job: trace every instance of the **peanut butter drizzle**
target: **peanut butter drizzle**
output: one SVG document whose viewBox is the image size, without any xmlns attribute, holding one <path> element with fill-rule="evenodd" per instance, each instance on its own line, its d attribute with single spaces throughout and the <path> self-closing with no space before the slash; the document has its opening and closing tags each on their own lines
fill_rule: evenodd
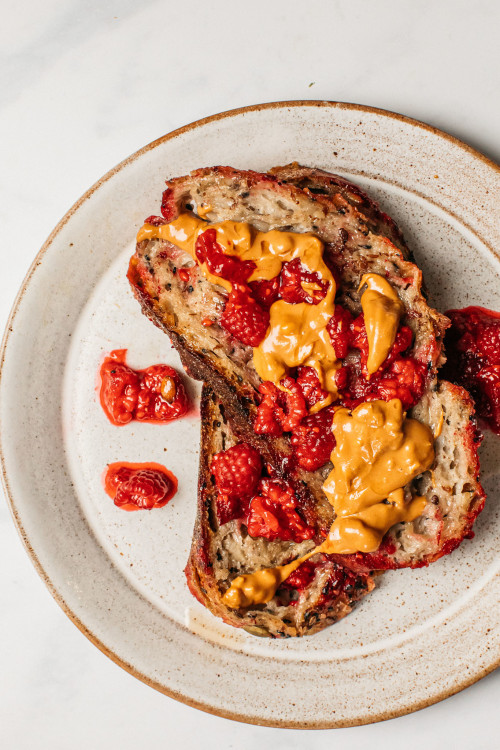
<svg viewBox="0 0 500 750">
<path fill-rule="evenodd" d="M 253 350 L 253 363 L 259 376 L 278 385 L 289 369 L 301 365 L 307 365 L 315 368 L 323 388 L 331 395 L 315 407 L 316 411 L 330 403 L 337 394 L 335 382 L 335 371 L 339 368 L 326 326 L 334 313 L 336 285 L 333 276 L 323 260 L 323 243 L 313 234 L 273 230 L 266 232 L 257 232 L 247 223 L 228 221 L 210 224 L 188 213 L 182 213 L 178 218 L 164 225 L 156 226 L 145 224 L 139 231 L 136 241 L 155 238 L 167 240 L 188 253 L 196 262 L 195 245 L 198 236 L 209 228 L 216 230 L 216 241 L 228 255 L 234 255 L 244 261 L 253 261 L 256 266 L 248 281 L 269 280 L 279 275 L 283 263 L 298 258 L 309 271 L 317 273 L 322 281 L 329 282 L 325 298 L 316 305 L 305 303 L 290 304 L 282 300 L 275 302 L 270 308 L 270 325 L 265 338 L 260 345 Z M 210 282 L 220 285 L 230 292 L 232 283 L 211 273 L 203 262 L 199 267 Z"/>
<path fill-rule="evenodd" d="M 336 440 L 336 445 L 331 455 L 333 469 L 322 488 L 335 511 L 336 517 L 324 542 L 310 552 L 288 564 L 237 577 L 221 599 L 228 607 L 236 608 L 265 603 L 272 599 L 279 585 L 301 564 L 315 554 L 350 554 L 356 552 L 373 552 L 378 548 L 386 532 L 397 523 L 412 521 L 421 514 L 427 502 L 425 497 L 414 497 L 407 503 L 403 487 L 419 474 L 430 468 L 434 459 L 433 436 L 429 428 L 416 420 L 405 418 L 400 400 L 394 399 L 388 402 L 378 401 L 363 403 L 350 412 L 345 408 L 338 409 L 333 416 L 333 430 Z"/>
<path fill-rule="evenodd" d="M 394 343 L 400 319 L 404 311 L 404 306 L 393 288 L 385 278 L 378 274 L 365 274 L 361 280 L 359 290 L 366 284 L 367 288 L 361 297 L 361 305 L 363 310 L 369 348 L 369 354 L 367 362 L 367 368 L 369 375 L 375 373 L 386 358 Z"/>
<path fill-rule="evenodd" d="M 320 550 L 316 548 L 309 553 L 283 566 L 259 570 L 254 573 L 239 576 L 233 580 L 231 585 L 222 598 L 223 603 L 230 608 L 238 608 L 267 603 L 272 599 L 277 589 L 299 565 Z"/>
</svg>

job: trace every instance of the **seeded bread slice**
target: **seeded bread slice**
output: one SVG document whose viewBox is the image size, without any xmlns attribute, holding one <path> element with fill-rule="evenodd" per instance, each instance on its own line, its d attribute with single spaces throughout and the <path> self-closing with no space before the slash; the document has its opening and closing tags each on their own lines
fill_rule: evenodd
<svg viewBox="0 0 500 750">
<path fill-rule="evenodd" d="M 232 220 L 247 221 L 260 230 L 279 229 L 314 233 L 325 242 L 325 259 L 333 264 L 339 277 L 337 300 L 355 315 L 361 311 L 358 287 L 363 274 L 369 272 L 384 275 L 396 290 L 405 307 L 403 323 L 412 329 L 414 336 L 411 355 L 428 366 L 426 396 L 440 391 L 435 374 L 442 361 L 442 335 L 449 321 L 428 306 L 422 292 L 422 273 L 407 258 L 409 253 L 389 221 L 368 198 L 362 212 L 352 197 L 363 193 L 341 179 L 294 165 L 286 168 L 286 179 L 291 179 L 293 170 L 299 184 L 308 184 L 303 188 L 279 179 L 274 175 L 244 172 L 225 167 L 198 170 L 190 175 L 168 181 L 172 219 L 180 210 L 197 211 L 202 205 L 208 221 Z M 256 435 L 252 428 L 258 402 L 258 388 L 261 382 L 252 364 L 252 349 L 237 341 L 217 323 L 226 301 L 224 290 L 208 282 L 185 253 L 162 239 L 140 242 L 131 261 L 129 278 L 145 313 L 170 336 L 189 374 L 206 382 L 218 396 L 228 421 L 237 435 L 254 446 L 277 473 L 293 483 L 307 522 L 325 534 L 333 520 L 333 511 L 321 488 L 331 468 L 328 464 L 314 473 L 297 467 L 290 469 L 291 446 L 288 437 L 274 438 Z M 422 518 L 389 532 L 377 554 L 349 556 L 348 565 L 363 570 L 425 565 L 446 552 L 470 531 L 470 520 L 485 496 L 475 473 L 471 482 L 469 467 L 478 466 L 472 404 L 463 390 L 448 390 L 447 407 L 451 423 L 469 428 L 452 438 L 458 438 L 468 462 L 455 464 L 456 480 L 452 486 L 471 485 L 472 489 L 458 498 L 443 491 L 428 495 L 428 503 Z M 190 270 L 187 281 L 178 274 L 180 267 Z M 457 523 L 440 523 L 440 517 L 447 519 L 451 512 Z M 401 248 L 378 231 L 389 231 Z M 315 183 L 320 193 L 310 192 Z"/>
<path fill-rule="evenodd" d="M 210 387 L 204 384 L 201 401 L 201 447 L 197 514 L 190 557 L 185 571 L 190 590 L 199 601 L 228 624 L 243 628 L 256 635 L 282 638 L 315 633 L 350 613 L 355 603 L 372 590 L 375 584 L 372 574 L 350 570 L 331 557 L 316 554 L 311 560 L 316 563 L 314 578 L 304 591 L 298 592 L 282 587 L 268 604 L 237 610 L 229 609 L 222 601 L 222 596 L 236 576 L 263 568 L 284 564 L 314 548 L 314 542 L 269 541 L 265 538 L 250 538 L 242 521 L 234 520 L 222 525 L 218 524 L 216 509 L 217 491 L 209 468 L 213 456 L 237 443 L 238 439 L 231 427 L 222 404 Z"/>
<path fill-rule="evenodd" d="M 316 555 L 310 560 L 317 563 L 314 578 L 304 591 L 281 587 L 268 604 L 246 609 L 230 610 L 221 599 L 235 577 L 267 567 L 285 564 L 311 550 L 315 542 L 271 542 L 263 538 L 250 538 L 242 521 L 234 520 L 221 526 L 217 521 L 215 481 L 209 469 L 213 455 L 236 444 L 241 438 L 232 429 L 220 400 L 208 386 L 203 386 L 201 404 L 201 448 L 197 515 L 190 556 L 185 570 L 190 590 L 200 602 L 227 623 L 261 636 L 288 637 L 315 633 L 349 614 L 356 603 L 374 588 L 376 575 L 370 573 L 370 567 L 377 568 L 377 554 L 356 556 Z M 413 490 L 430 499 L 423 515 L 413 524 L 397 524 L 384 539 L 385 548 L 393 548 L 394 568 L 401 563 L 415 567 L 425 565 L 457 547 L 464 537 L 472 534 L 472 524 L 484 505 L 484 495 L 479 484 L 476 446 L 478 438 L 474 423 L 474 411 L 471 399 L 463 390 L 442 380 L 433 390 L 428 392 L 413 411 L 413 416 L 431 427 L 441 424 L 441 433 L 435 442 L 436 458 L 435 467 L 415 480 Z M 446 539 L 445 548 L 441 542 L 442 538 Z"/>
</svg>

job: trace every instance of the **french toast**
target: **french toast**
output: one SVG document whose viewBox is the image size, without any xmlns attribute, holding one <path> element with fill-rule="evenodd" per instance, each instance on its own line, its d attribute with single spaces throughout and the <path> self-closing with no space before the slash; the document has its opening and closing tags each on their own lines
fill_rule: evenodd
<svg viewBox="0 0 500 750">
<path fill-rule="evenodd" d="M 438 379 L 438 369 L 444 361 L 442 342 L 448 319 L 428 306 L 422 286 L 422 277 L 396 225 L 358 187 L 337 176 L 294 164 L 261 173 L 218 167 L 198 170 L 187 176 L 169 180 L 162 201 L 162 217 L 149 217 L 145 225 L 153 230 L 139 241 L 129 269 L 129 280 L 145 314 L 170 337 L 190 375 L 205 382 L 202 403 L 202 445 L 198 515 L 192 552 L 186 571 L 192 592 L 211 610 L 234 625 L 260 629 L 269 635 L 297 635 L 318 630 L 347 613 L 355 601 L 373 588 L 372 571 L 426 565 L 455 548 L 471 532 L 474 519 L 484 505 L 484 493 L 479 481 L 478 442 L 473 403 L 465 390 Z M 342 313 L 329 332 L 339 352 L 344 345 L 334 338 L 343 325 L 355 332 L 339 359 L 345 378 L 335 403 L 309 415 L 291 429 L 273 430 L 261 420 L 267 392 L 253 361 L 254 346 L 242 342 L 224 324 L 224 312 L 231 305 L 228 289 L 202 272 L 198 260 L 174 243 L 155 235 L 155 229 L 175 220 L 182 213 L 205 221 L 207 229 L 217 222 L 247 222 L 256 233 L 277 231 L 314 235 L 324 244 L 323 258 L 336 284 L 335 311 Z M 318 554 L 305 564 L 309 575 L 290 577 L 305 585 L 291 594 L 286 582 L 268 603 L 255 609 L 227 607 L 221 600 L 233 577 L 267 566 L 279 565 L 314 548 L 326 535 L 336 516 L 323 488 L 332 466 L 326 457 L 318 458 L 306 442 L 325 414 L 333 413 L 338 404 L 348 409 L 375 399 L 401 398 L 406 414 L 427 426 L 435 436 L 433 464 L 405 485 L 406 494 L 426 499 L 417 518 L 391 526 L 376 551 L 331 555 Z M 250 446 L 262 457 L 264 476 L 293 488 L 296 511 L 309 531 L 308 538 L 283 540 L 249 536 L 244 518 L 217 519 L 217 495 L 210 467 L 213 456 L 240 442 Z M 389 282 L 402 308 L 400 352 L 389 355 L 374 376 L 367 376 L 360 288 L 370 273 Z M 326 606 L 323 580 L 341 580 L 349 583 L 334 585 Z M 309 299 L 315 304 L 322 290 L 308 278 Z M 300 383 L 300 367 L 291 374 Z M 301 452 L 300 434 L 307 448 Z"/>
</svg>

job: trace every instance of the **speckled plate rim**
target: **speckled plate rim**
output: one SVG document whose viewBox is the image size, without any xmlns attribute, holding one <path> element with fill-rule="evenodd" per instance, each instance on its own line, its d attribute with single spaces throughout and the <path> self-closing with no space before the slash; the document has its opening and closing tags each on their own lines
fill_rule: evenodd
<svg viewBox="0 0 500 750">
<path fill-rule="evenodd" d="M 216 709 L 210 705 L 195 700 L 163 685 L 139 671 L 116 654 L 93 633 L 72 610 L 58 591 L 42 565 L 25 531 L 9 484 L 3 447 L 3 435 L 0 425 L 0 462 L 2 483 L 11 515 L 22 542 L 38 574 L 59 606 L 78 628 L 99 650 L 132 675 L 167 696 L 208 713 L 240 722 L 271 727 L 321 729 L 349 727 L 378 722 L 408 714 L 439 702 L 467 688 L 489 674 L 500 666 L 500 656 L 494 657 L 489 665 L 468 676 L 451 688 L 435 694 L 430 699 L 410 702 L 401 710 L 387 710 L 376 715 L 361 716 L 352 721 L 338 720 L 323 722 L 276 720 L 261 720 L 238 713 Z M 175 130 L 153 141 L 128 157 L 110 170 L 85 192 L 66 213 L 53 230 L 35 257 L 15 298 L 0 345 L 0 382 L 10 335 L 16 315 L 34 272 L 48 249 L 67 222 L 86 200 L 117 173 L 145 153 L 165 142 L 209 123 L 247 113 L 275 109 L 301 107 L 344 109 L 394 119 L 412 127 L 421 129 L 447 141 L 500 174 L 500 166 L 479 151 L 446 132 L 412 118 L 390 111 L 359 104 L 319 100 L 293 100 L 257 104 L 230 110 L 203 118 Z M 498 256 L 497 252 L 490 247 L 491 251 Z"/>
</svg>

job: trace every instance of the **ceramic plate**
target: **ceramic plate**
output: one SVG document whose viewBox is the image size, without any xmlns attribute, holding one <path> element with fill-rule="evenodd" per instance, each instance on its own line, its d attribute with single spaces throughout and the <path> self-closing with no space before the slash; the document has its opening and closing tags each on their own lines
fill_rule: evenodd
<svg viewBox="0 0 500 750">
<path fill-rule="evenodd" d="M 181 367 L 167 337 L 142 316 L 125 280 L 128 257 L 133 253 L 135 233 L 147 215 L 157 212 L 165 178 L 185 173 L 197 167 L 220 164 L 262 170 L 294 160 L 342 174 L 363 186 L 400 225 L 425 275 L 433 304 L 441 310 L 475 304 L 500 309 L 498 192 L 499 169 L 481 155 L 447 135 L 398 115 L 353 105 L 306 101 L 262 105 L 211 117 L 163 137 L 130 157 L 91 188 L 61 221 L 39 253 L 18 296 L 3 344 L 0 423 L 4 480 L 14 519 L 34 564 L 55 598 L 85 635 L 121 666 L 160 691 L 201 709 L 246 722 L 289 727 L 328 727 L 360 724 L 396 716 L 435 702 L 471 684 L 497 666 L 500 647 L 498 473 L 500 441 L 488 434 L 481 450 L 482 474 L 489 500 L 476 525 L 476 538 L 425 570 L 392 572 L 381 577 L 377 590 L 340 623 L 312 637 L 279 641 L 260 639 L 223 625 L 190 596 L 183 576 L 195 514 L 199 424 L 196 414 L 167 426 L 134 423 L 118 429 L 107 422 L 95 396 L 96 373 L 104 352 L 128 347 L 130 365 L 140 368 L 159 361 Z M 126 513 L 116 508 L 102 490 L 101 475 L 108 461 L 154 461 L 167 465 L 179 478 L 179 492 L 168 507 L 149 513 Z M 200 386 L 190 385 L 196 404 Z"/>
</svg>

